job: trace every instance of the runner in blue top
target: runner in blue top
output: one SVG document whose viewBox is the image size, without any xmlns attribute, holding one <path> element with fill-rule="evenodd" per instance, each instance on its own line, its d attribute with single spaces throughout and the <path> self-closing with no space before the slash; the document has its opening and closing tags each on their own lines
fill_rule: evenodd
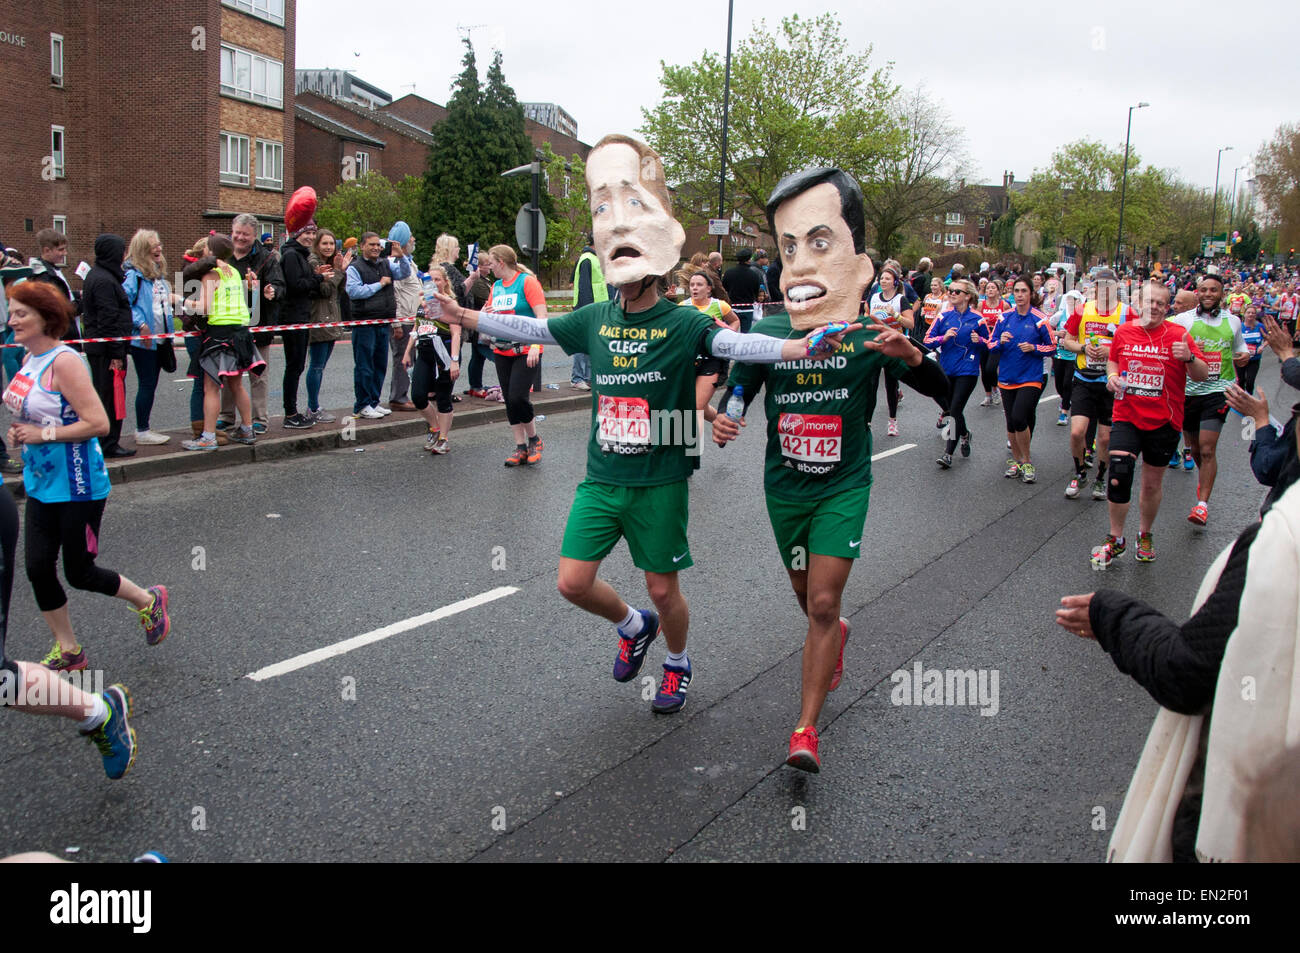
<svg viewBox="0 0 1300 953">
<path fill-rule="evenodd" d="M 169 631 L 166 587 L 154 586 L 145 590 L 117 573 L 95 565 L 101 521 L 110 486 L 97 436 L 109 433 L 107 416 L 80 355 L 58 341 L 68 325 L 70 305 L 58 293 L 48 296 L 49 286 L 25 283 L 10 290 L 10 319 L 15 341 L 26 348 L 30 357 L 3 393 L 4 402 L 16 420 L 7 433 L 10 443 L 23 447 L 24 481 L 27 497 L 25 516 L 26 569 L 37 603 L 56 640 L 43 665 L 57 672 L 86 669 L 87 661 L 72 629 L 66 594 L 56 577 L 60 549 L 68 582 L 76 588 L 121 598 L 131 603 L 140 615 L 149 645 L 160 643 Z"/>
<path fill-rule="evenodd" d="M 925 345 L 938 350 L 940 366 L 949 379 L 948 418 L 944 423 L 946 443 L 945 451 L 936 462 L 945 469 L 951 468 L 953 452 L 960 442 L 962 456 L 970 457 L 970 435 L 964 415 L 964 409 L 978 381 L 981 368 L 980 356 L 988 348 L 988 328 L 979 312 L 971 308 L 977 297 L 975 287 L 968 279 L 953 280 L 948 290 L 952 308 L 940 315 L 925 338 Z"/>
<path fill-rule="evenodd" d="M 1255 381 L 1261 364 L 1261 349 L 1264 344 L 1264 328 L 1259 322 L 1259 308 L 1254 304 L 1247 304 L 1244 310 L 1242 326 L 1242 334 L 1250 354 L 1248 362 L 1240 368 L 1239 375 L 1241 379 L 1239 385 L 1248 393 L 1253 393 Z"/>
<path fill-rule="evenodd" d="M 1043 359 L 1057 350 L 1047 320 L 1036 305 L 1041 301 L 1028 278 L 1021 276 L 1011 283 L 1016 307 L 1005 312 L 996 324 L 990 349 L 999 353 L 998 382 L 1007 423 L 1007 432 L 1013 456 L 1004 477 L 1019 478 L 1026 484 L 1035 482 L 1036 476 L 1030 457 L 1032 426 L 1043 387 Z"/>
</svg>

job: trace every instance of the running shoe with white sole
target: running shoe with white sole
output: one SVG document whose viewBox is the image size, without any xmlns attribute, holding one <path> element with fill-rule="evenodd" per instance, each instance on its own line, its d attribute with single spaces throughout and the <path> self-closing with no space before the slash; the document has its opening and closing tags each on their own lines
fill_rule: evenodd
<svg viewBox="0 0 1300 953">
<path fill-rule="evenodd" d="M 439 438 L 435 444 L 431 449 L 431 452 L 436 455 L 444 455 L 449 453 L 449 440 L 445 436 Z"/>
<path fill-rule="evenodd" d="M 1081 486 L 1081 477 L 1075 476 L 1069 483 L 1065 491 L 1065 497 L 1068 499 L 1077 499 L 1080 494 Z"/>
<path fill-rule="evenodd" d="M 1058 418 L 1056 424 L 1058 426 L 1066 426 L 1069 422 L 1068 415 L 1063 411 L 1058 413 Z"/>
<path fill-rule="evenodd" d="M 938 465 L 944 469 L 951 469 L 953 462 L 952 454 L 944 453 L 936 461 Z"/>
<path fill-rule="evenodd" d="M 1020 477 L 1020 465 L 1013 459 L 1007 461 L 1008 467 L 1004 473 L 1004 477 L 1014 479 Z"/>
<path fill-rule="evenodd" d="M 657 713 L 667 714 L 680 711 L 685 704 L 687 691 L 692 679 L 692 668 L 688 659 L 685 668 L 664 664 L 660 686 L 652 703 L 652 710 Z"/>
<path fill-rule="evenodd" d="M 788 756 L 784 764 L 810 773 L 818 773 L 820 769 L 820 762 L 818 754 L 819 738 L 816 728 L 811 725 L 792 733 L 789 743 Z"/>
<path fill-rule="evenodd" d="M 145 430 L 136 432 L 134 439 L 137 446 L 162 445 L 168 443 L 171 438 L 169 435 L 157 433 L 151 430 Z"/>
<path fill-rule="evenodd" d="M 1117 538 L 1107 533 L 1101 545 L 1094 548 L 1091 554 L 1091 559 L 1094 566 L 1100 568 L 1105 568 L 1112 561 L 1122 556 L 1126 549 L 1126 542 L 1123 537 Z"/>
<path fill-rule="evenodd" d="M 613 674 L 614 679 L 619 682 L 627 682 L 635 678 L 642 666 L 647 649 L 659 634 L 660 622 L 658 614 L 651 610 L 637 610 L 642 618 L 642 629 L 634 636 L 624 636 L 620 630 L 620 643 L 619 652 L 614 665 Z"/>
<path fill-rule="evenodd" d="M 896 419 L 891 418 L 888 422 L 887 429 L 887 436 L 895 437 L 899 435 L 899 428 Z"/>
<path fill-rule="evenodd" d="M 1191 451 L 1187 449 L 1183 449 L 1183 468 L 1187 471 L 1192 471 L 1195 467 L 1195 463 Z"/>
<path fill-rule="evenodd" d="M 1207 525 L 1208 519 L 1208 508 L 1205 503 L 1198 502 L 1192 509 L 1188 516 L 1188 521 L 1194 524 L 1202 526 Z"/>
<path fill-rule="evenodd" d="M 365 419 L 382 419 L 385 415 L 374 408 L 367 406 L 353 416 Z"/>
<path fill-rule="evenodd" d="M 1026 463 L 1021 465 L 1020 470 L 1020 478 L 1023 484 L 1032 484 L 1036 482 L 1036 471 L 1033 463 Z"/>
<path fill-rule="evenodd" d="M 1135 558 L 1138 562 L 1149 563 L 1155 560 L 1155 554 L 1152 533 L 1140 533 L 1137 539 L 1135 550 Z"/>
<path fill-rule="evenodd" d="M 1001 406 L 1002 401 L 1000 395 L 1000 391 L 994 391 L 992 394 L 992 406 Z"/>
<path fill-rule="evenodd" d="M 105 690 L 102 697 L 108 709 L 108 717 L 99 727 L 83 734 L 92 741 L 102 755 L 105 772 L 110 779 L 116 780 L 125 776 L 133 765 L 137 751 L 136 733 L 129 725 L 128 720 L 132 705 L 130 694 L 124 685 L 114 684 Z"/>
<path fill-rule="evenodd" d="M 980 402 L 979 407 L 988 407 L 992 406 L 992 398 L 990 394 L 986 394 L 985 398 Z"/>
<path fill-rule="evenodd" d="M 432 452 L 440 437 L 440 431 L 436 430 L 431 430 L 427 432 L 426 439 L 423 450 Z"/>
<path fill-rule="evenodd" d="M 180 445 L 184 450 L 191 451 L 214 451 L 218 449 L 218 444 L 215 437 L 206 439 L 200 438 L 182 441 Z"/>
<path fill-rule="evenodd" d="M 388 407 L 386 407 L 381 404 L 372 405 L 370 409 L 376 412 L 382 417 L 386 417 L 392 414 L 394 412 Z"/>
<path fill-rule="evenodd" d="M 1092 482 L 1091 493 L 1092 499 L 1096 501 L 1105 500 L 1107 495 L 1106 483 L 1100 477 Z"/>
<path fill-rule="evenodd" d="M 308 411 L 307 415 L 314 423 L 329 423 L 336 422 L 337 417 L 331 413 L 322 409 Z"/>
</svg>

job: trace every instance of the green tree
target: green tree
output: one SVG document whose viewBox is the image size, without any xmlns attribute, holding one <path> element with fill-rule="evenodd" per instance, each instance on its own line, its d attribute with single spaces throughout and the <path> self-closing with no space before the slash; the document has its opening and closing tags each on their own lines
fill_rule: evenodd
<svg viewBox="0 0 1300 953">
<path fill-rule="evenodd" d="M 728 201 L 744 222 L 766 231 L 763 205 L 777 182 L 791 172 L 812 165 L 837 165 L 864 181 L 875 179 L 885 158 L 896 155 L 903 138 L 889 107 L 898 89 L 890 81 L 890 67 L 871 68 L 871 47 L 854 52 L 832 13 L 809 20 L 792 14 L 774 31 L 761 20 L 738 46 L 732 61 L 728 147 Z M 705 51 L 698 61 L 680 67 L 661 62 L 662 101 L 652 110 L 644 110 L 640 132 L 664 159 L 668 180 L 690 199 L 679 200 L 678 213 L 688 231 L 708 217 L 708 196 L 715 196 L 721 166 L 724 64 L 717 55 Z"/>
<path fill-rule="evenodd" d="M 516 210 L 529 199 L 530 187 L 526 177 L 501 178 L 502 172 L 532 161 L 533 149 L 525 131 L 523 112 L 504 77 L 499 51 L 488 70 L 486 86 L 480 84 L 472 44 L 466 39 L 462 71 L 454 84 L 445 119 L 434 125 L 416 238 L 430 250 L 437 235 L 444 232 L 457 236 L 463 247 L 479 239 L 489 244 L 513 240 Z"/>
<path fill-rule="evenodd" d="M 890 102 L 890 114 L 902 137 L 901 148 L 880 157 L 877 175 L 862 179 L 867 222 L 873 227 L 875 247 L 883 257 L 893 257 L 903 243 L 909 227 L 955 204 L 970 204 L 974 197 L 965 193 L 964 182 L 969 173 L 969 163 L 961 144 L 965 137 L 948 114 L 921 86 Z"/>
<path fill-rule="evenodd" d="M 386 236 L 393 223 L 399 220 L 410 222 L 418 217 L 424 184 L 420 178 L 408 175 L 395 184 L 378 172 L 369 172 L 354 180 L 342 183 L 320 202 L 315 217 L 320 227 L 333 231 L 340 243 L 349 236 L 358 237 L 366 231 L 374 231 Z"/>
<path fill-rule="evenodd" d="M 1048 168 L 1034 173 L 1024 191 L 1020 210 L 1028 224 L 1045 234 L 1050 234 L 1077 248 L 1081 262 L 1087 264 L 1094 255 L 1111 257 L 1118 232 L 1120 195 L 1124 161 L 1124 149 L 1110 149 L 1099 142 L 1079 139 L 1055 152 Z M 1153 168 L 1139 171 L 1140 157 L 1130 151 L 1128 166 L 1128 184 L 1125 199 L 1125 245 L 1132 248 L 1142 240 L 1134 238 L 1151 231 L 1162 192 L 1163 175 Z"/>
<path fill-rule="evenodd" d="M 543 157 L 542 162 L 549 188 L 549 210 L 547 214 L 547 242 L 540 261 L 550 276 L 549 285 L 566 284 L 570 281 L 575 260 L 586 243 L 586 237 L 591 229 L 591 217 L 585 181 L 585 164 L 580 156 L 575 154 L 566 158 L 554 152 L 550 144 L 545 142 L 542 149 Z"/>
<path fill-rule="evenodd" d="M 1278 233 L 1278 249 L 1283 250 L 1300 245 L 1300 124 L 1282 124 L 1277 129 L 1272 140 L 1260 147 L 1255 160 L 1257 190 L 1267 215 L 1267 223 L 1276 226 Z"/>
</svg>

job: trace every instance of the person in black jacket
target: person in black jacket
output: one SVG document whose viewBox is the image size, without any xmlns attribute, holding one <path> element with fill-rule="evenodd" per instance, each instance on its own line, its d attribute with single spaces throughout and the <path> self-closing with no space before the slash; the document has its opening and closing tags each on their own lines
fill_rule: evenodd
<svg viewBox="0 0 1300 953">
<path fill-rule="evenodd" d="M 307 261 L 317 234 L 317 228 L 313 221 L 285 240 L 280 251 L 280 264 L 286 289 L 280 317 L 285 324 L 310 324 L 313 299 L 320 297 L 322 274 L 332 274 L 332 266 L 323 265 L 319 274 Z M 285 371 L 283 379 L 284 427 L 292 429 L 304 429 L 314 426 L 315 420 L 299 413 L 297 403 L 298 385 L 306 364 L 310 330 L 280 331 L 284 344 Z"/>
<path fill-rule="evenodd" d="M 1055 622 L 1079 637 L 1094 639 L 1109 653 L 1120 671 L 1131 676 L 1163 707 L 1179 714 L 1198 715 L 1211 713 L 1220 670 L 1229 638 L 1237 627 L 1251 546 L 1260 530 L 1260 523 L 1253 523 L 1239 535 L 1212 594 L 1191 619 L 1180 625 L 1143 601 L 1116 590 L 1102 589 L 1092 593 L 1063 597 Z M 1173 862 L 1196 862 L 1195 845 L 1200 818 L 1207 740 L 1202 737 L 1196 762 L 1192 768 L 1173 823 Z"/>
<path fill-rule="evenodd" d="M 113 234 L 101 234 L 94 241 L 95 263 L 84 280 L 82 293 L 85 333 L 88 338 L 105 337 L 129 337 L 132 333 L 131 308 L 123 287 L 124 275 L 122 266 L 126 245 L 123 237 Z M 109 433 L 100 441 L 104 458 L 133 457 L 137 451 L 121 447 L 119 443 L 123 417 L 118 415 L 115 397 L 116 378 L 120 373 L 124 389 L 128 342 L 121 341 L 110 343 L 87 343 L 84 347 L 95 388 L 107 412 L 110 423 Z"/>
</svg>

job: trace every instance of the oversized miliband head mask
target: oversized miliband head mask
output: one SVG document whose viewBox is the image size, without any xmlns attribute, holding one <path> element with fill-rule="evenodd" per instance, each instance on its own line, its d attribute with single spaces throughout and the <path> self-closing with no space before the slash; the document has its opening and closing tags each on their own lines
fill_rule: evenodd
<svg viewBox="0 0 1300 953">
<path fill-rule="evenodd" d="M 618 287 L 666 275 L 678 263 L 685 236 L 683 228 L 675 219 L 660 157 L 644 143 L 623 135 L 608 135 L 596 144 L 586 160 L 586 176 L 589 192 L 594 248 L 600 258 L 606 281 Z"/>
<path fill-rule="evenodd" d="M 864 292 L 872 281 L 874 270 L 865 246 L 865 228 L 862 193 L 857 183 L 843 171 L 833 168 L 817 168 L 789 175 L 779 183 L 768 200 L 766 210 L 771 232 L 776 238 L 782 270 L 780 284 L 793 328 L 809 331 L 836 321 L 855 321 Z"/>
</svg>

